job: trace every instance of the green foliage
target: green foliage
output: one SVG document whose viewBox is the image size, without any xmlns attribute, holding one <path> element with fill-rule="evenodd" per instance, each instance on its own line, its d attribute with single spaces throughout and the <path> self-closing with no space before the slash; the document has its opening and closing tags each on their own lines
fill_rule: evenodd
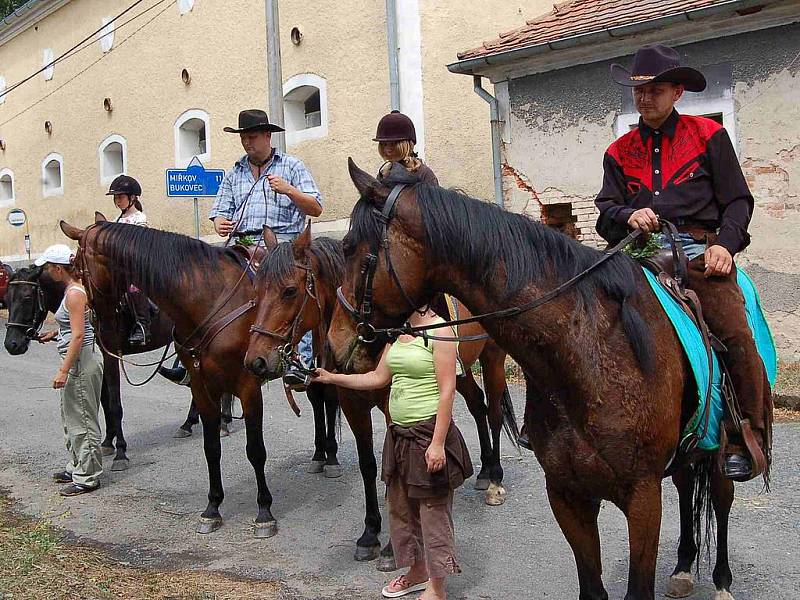
<svg viewBox="0 0 800 600">
<path fill-rule="evenodd" d="M 660 236 L 656 234 L 653 234 L 648 236 L 647 242 L 643 245 L 638 241 L 631 242 L 624 248 L 623 252 L 627 254 L 634 259 L 642 259 L 651 257 L 658 253 L 660 249 Z"/>
<path fill-rule="evenodd" d="M 12 12 L 17 8 L 25 3 L 29 0 L 0 0 L 0 18 L 6 16 Z"/>
</svg>

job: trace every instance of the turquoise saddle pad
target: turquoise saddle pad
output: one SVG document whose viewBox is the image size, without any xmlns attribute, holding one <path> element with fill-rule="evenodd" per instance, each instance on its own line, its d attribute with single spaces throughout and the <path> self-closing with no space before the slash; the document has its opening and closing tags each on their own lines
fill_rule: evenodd
<svg viewBox="0 0 800 600">
<path fill-rule="evenodd" d="M 705 401 L 705 392 L 708 386 L 709 370 L 707 354 L 698 329 L 673 298 L 665 291 L 651 272 L 643 268 L 646 278 L 672 324 L 679 338 L 691 366 L 697 386 L 698 394 L 698 409 L 683 434 L 697 433 L 698 439 L 698 447 L 704 450 L 715 450 L 719 448 L 720 426 L 724 409 L 721 382 L 721 373 L 716 352 L 712 357 L 713 371 L 708 426 L 704 427 Z M 748 322 L 761 357 L 771 386 L 773 387 L 777 376 L 777 354 L 773 338 L 767 322 L 764 316 L 759 295 L 751 278 L 742 269 L 737 269 L 738 281 L 744 297 Z"/>
</svg>

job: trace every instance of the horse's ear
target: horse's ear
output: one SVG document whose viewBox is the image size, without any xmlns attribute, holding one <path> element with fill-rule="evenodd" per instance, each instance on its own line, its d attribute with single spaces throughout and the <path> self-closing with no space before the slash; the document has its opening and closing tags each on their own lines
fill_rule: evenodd
<svg viewBox="0 0 800 600">
<path fill-rule="evenodd" d="M 63 233 L 69 238 L 76 241 L 80 240 L 83 230 L 75 227 L 62 220 L 61 219 L 59 225 Z"/>
<path fill-rule="evenodd" d="M 311 234 L 311 221 L 309 218 L 306 228 L 302 234 L 292 242 L 293 253 L 296 260 L 300 260 L 304 258 L 306 250 L 310 247 L 312 237 Z"/>
<path fill-rule="evenodd" d="M 390 192 L 388 188 L 382 185 L 378 180 L 359 168 L 350 156 L 348 159 L 348 167 L 350 176 L 361 197 L 369 201 L 379 207 L 383 205 Z"/>
<path fill-rule="evenodd" d="M 269 227 L 265 225 L 263 228 L 262 233 L 263 239 L 265 246 L 269 252 L 272 252 L 278 244 L 278 240 L 274 232 Z"/>
<path fill-rule="evenodd" d="M 95 223 L 107 222 L 108 219 L 105 216 L 102 212 L 97 211 L 96 210 L 94 214 L 95 218 Z"/>
</svg>

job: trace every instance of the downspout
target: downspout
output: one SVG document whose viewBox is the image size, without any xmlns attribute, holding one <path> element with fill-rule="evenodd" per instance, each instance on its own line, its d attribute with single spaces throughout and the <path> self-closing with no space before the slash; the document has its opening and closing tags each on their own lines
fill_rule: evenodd
<svg viewBox="0 0 800 600">
<path fill-rule="evenodd" d="M 400 93 L 398 47 L 398 40 L 396 0 L 386 0 L 387 43 L 388 49 L 389 81 L 390 88 L 391 110 L 400 110 Z"/>
<path fill-rule="evenodd" d="M 267 49 L 268 86 L 269 94 L 269 114 L 270 122 L 283 127 L 285 122 L 284 115 L 282 68 L 280 42 L 278 0 L 265 0 Z M 286 152 L 285 133 L 272 133 L 273 146 L 281 152 Z"/>
<path fill-rule="evenodd" d="M 498 100 L 483 88 L 480 75 L 473 75 L 475 93 L 488 103 L 490 107 L 491 125 L 492 150 L 495 202 L 499 207 L 504 207 L 504 203 L 502 183 L 501 142 L 501 131 L 502 123 L 499 117 L 499 113 Z"/>
</svg>

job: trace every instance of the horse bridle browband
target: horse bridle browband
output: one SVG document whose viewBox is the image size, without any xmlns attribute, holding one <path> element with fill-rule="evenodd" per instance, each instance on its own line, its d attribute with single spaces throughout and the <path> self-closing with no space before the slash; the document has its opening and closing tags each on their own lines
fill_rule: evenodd
<svg viewBox="0 0 800 600">
<path fill-rule="evenodd" d="M 375 342 L 379 339 L 395 339 L 400 335 L 422 336 L 429 339 L 449 341 L 468 341 L 476 336 L 463 337 L 439 337 L 427 335 L 427 331 L 448 327 L 454 328 L 462 325 L 479 322 L 491 318 L 509 318 L 534 309 L 551 301 L 575 285 L 582 279 L 609 260 L 642 234 L 642 230 L 634 230 L 613 247 L 605 251 L 601 258 L 581 272 L 543 295 L 522 305 L 476 315 L 466 318 L 419 326 L 412 326 L 408 323 L 395 328 L 377 328 L 371 323 L 373 311 L 373 281 L 379 258 L 378 253 L 381 246 L 383 248 L 387 270 L 409 306 L 416 312 L 418 309 L 405 291 L 392 264 L 388 232 L 388 225 L 393 215 L 399 195 L 408 186 L 402 184 L 394 186 L 381 211 L 374 211 L 381 224 L 381 235 L 371 243 L 370 253 L 366 256 L 361 270 L 363 285 L 362 299 L 358 308 L 354 307 L 345 297 L 341 287 L 336 288 L 337 299 L 346 311 L 356 322 L 357 341 L 368 344 Z"/>
<path fill-rule="evenodd" d="M 25 329 L 25 337 L 29 340 L 37 339 L 40 331 L 45 321 L 47 313 L 47 308 L 45 307 L 44 292 L 40 283 L 36 281 L 18 280 L 8 282 L 8 286 L 21 286 L 26 285 L 31 286 L 36 290 L 37 300 L 35 308 L 35 312 L 31 323 L 22 323 L 9 321 L 6 325 L 7 328 L 16 327 Z"/>
</svg>

